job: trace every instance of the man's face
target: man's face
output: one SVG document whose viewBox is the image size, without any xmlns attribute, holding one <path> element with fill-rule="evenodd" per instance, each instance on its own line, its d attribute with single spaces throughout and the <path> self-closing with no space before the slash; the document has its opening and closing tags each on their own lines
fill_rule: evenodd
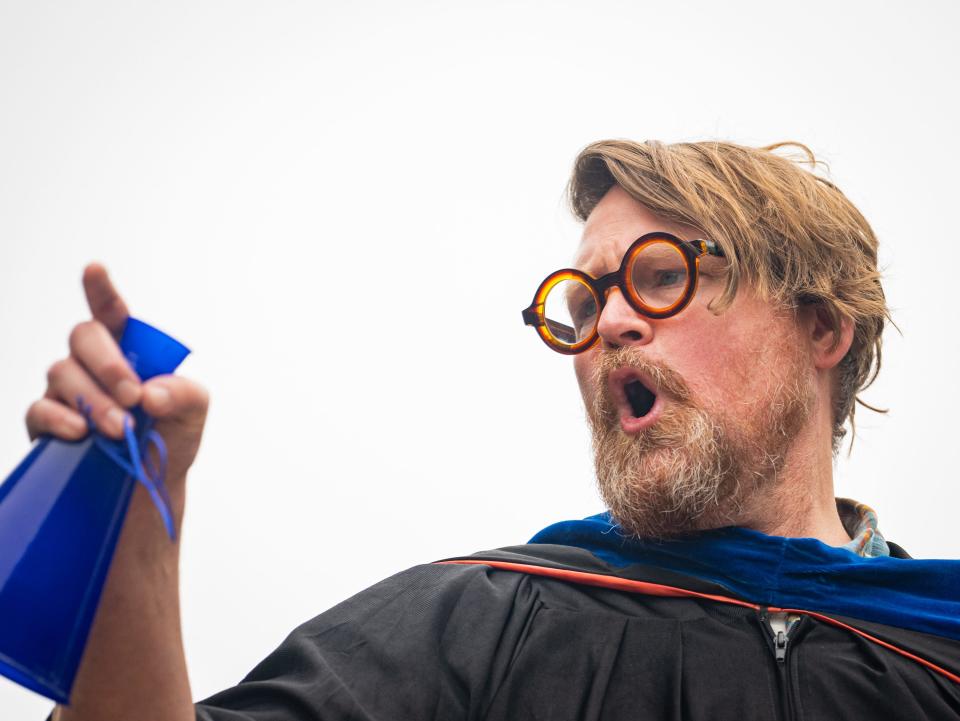
<svg viewBox="0 0 960 721">
<path fill-rule="evenodd" d="M 731 307 L 716 315 L 707 305 L 722 293 L 726 279 L 724 258 L 701 257 L 699 289 L 691 304 L 676 316 L 658 321 L 636 314 L 617 289 L 610 291 L 598 325 L 601 343 L 573 359 L 592 430 L 598 481 L 603 499 L 626 532 L 645 537 L 664 537 L 688 531 L 727 525 L 749 525 L 764 492 L 775 488 L 789 451 L 810 417 L 816 376 L 799 327 L 791 310 L 777 310 L 742 284 Z M 595 277 L 616 269 L 631 242 L 647 232 L 668 231 L 686 240 L 701 237 L 698 231 L 660 218 L 614 185 L 589 216 L 575 265 Z"/>
</svg>

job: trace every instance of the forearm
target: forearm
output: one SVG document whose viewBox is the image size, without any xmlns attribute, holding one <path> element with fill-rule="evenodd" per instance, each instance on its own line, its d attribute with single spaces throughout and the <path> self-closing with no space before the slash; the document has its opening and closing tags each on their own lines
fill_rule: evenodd
<svg viewBox="0 0 960 721">
<path fill-rule="evenodd" d="M 55 721 L 129 721 L 191 721 L 195 718 L 183 650 L 179 606 L 179 533 L 176 544 L 169 539 L 155 508 L 142 488 L 138 487 L 134 493 L 72 692 L 70 707 L 58 707 L 54 715 Z M 169 484 L 177 519 L 182 518 L 184 483 Z"/>
</svg>

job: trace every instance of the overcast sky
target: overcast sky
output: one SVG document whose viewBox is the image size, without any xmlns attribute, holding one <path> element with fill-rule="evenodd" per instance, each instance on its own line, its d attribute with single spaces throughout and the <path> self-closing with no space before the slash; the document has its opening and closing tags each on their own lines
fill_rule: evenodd
<svg viewBox="0 0 960 721">
<path fill-rule="evenodd" d="M 583 2 L 136 2 L 0 0 L 0 400 L 0 479 L 28 450 L 22 414 L 44 389 L 46 368 L 65 353 L 68 330 L 86 316 L 79 275 L 90 259 L 106 263 L 134 313 L 172 333 L 195 350 L 181 371 L 210 387 L 213 400 L 204 444 L 191 477 L 183 544 L 183 610 L 187 655 L 196 699 L 235 683 L 296 625 L 388 574 L 421 562 L 524 541 L 549 522 L 598 512 L 586 429 L 569 359 L 548 351 L 519 316 L 544 274 L 571 262 L 579 231 L 562 204 L 571 162 L 581 147 L 600 138 L 727 139 L 751 145 L 798 139 L 829 163 L 831 176 L 868 217 L 880 238 L 887 295 L 902 334 L 887 333 L 881 377 L 865 398 L 890 414 L 858 413 L 860 438 L 836 465 L 836 491 L 876 507 L 882 532 L 919 557 L 960 557 L 960 539 L 953 530 L 960 494 L 955 464 L 957 384 L 956 226 L 958 147 L 956 3 Z M 0 679 L 2 718 L 44 718 L 50 702 Z"/>
</svg>

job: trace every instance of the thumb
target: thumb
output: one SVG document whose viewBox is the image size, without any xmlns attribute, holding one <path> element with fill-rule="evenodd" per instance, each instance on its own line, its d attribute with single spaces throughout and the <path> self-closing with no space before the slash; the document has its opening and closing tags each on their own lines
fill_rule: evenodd
<svg viewBox="0 0 960 721">
<path fill-rule="evenodd" d="M 156 420 L 156 429 L 167 445 L 171 471 L 177 475 L 185 473 L 192 463 L 200 446 L 200 439 L 203 434 L 203 426 L 207 419 L 207 408 L 211 402 L 206 388 L 188 379 L 177 376 L 157 376 L 143 384 L 142 408 Z"/>
<path fill-rule="evenodd" d="M 158 420 L 180 421 L 185 422 L 194 421 L 203 424 L 209 404 L 209 394 L 204 387 L 186 378 L 175 376 L 156 376 L 143 384 L 142 406 L 147 413 Z"/>
<path fill-rule="evenodd" d="M 175 376 L 159 376 L 146 382 L 143 386 L 142 408 L 156 420 L 155 429 L 164 440 L 168 454 L 168 472 L 172 480 L 183 480 L 198 453 L 209 403 L 209 395 L 205 388 L 190 380 Z"/>
</svg>

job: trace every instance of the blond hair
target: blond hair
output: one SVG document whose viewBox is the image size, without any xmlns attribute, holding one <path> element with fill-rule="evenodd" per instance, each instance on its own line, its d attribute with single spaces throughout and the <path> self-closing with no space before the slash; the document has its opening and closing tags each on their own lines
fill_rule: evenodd
<svg viewBox="0 0 960 721">
<path fill-rule="evenodd" d="M 721 246 L 730 264 L 726 288 L 713 307 L 716 313 L 729 307 L 741 282 L 747 282 L 763 297 L 788 307 L 814 302 L 822 308 L 834 331 L 835 343 L 839 343 L 841 322 L 849 318 L 854 328 L 852 345 L 839 366 L 833 400 L 834 450 L 838 449 L 848 419 L 853 430 L 856 402 L 877 411 L 856 396 L 874 381 L 881 365 L 881 334 L 889 315 L 877 267 L 877 239 L 866 219 L 832 182 L 800 167 L 803 162 L 815 170 L 818 160 L 805 145 L 789 142 L 757 148 L 716 141 L 671 144 L 609 140 L 590 144 L 577 156 L 568 190 L 573 212 L 583 221 L 614 183 L 657 215 L 698 229 Z M 794 147 L 804 155 L 797 161 L 773 151 Z"/>
</svg>

